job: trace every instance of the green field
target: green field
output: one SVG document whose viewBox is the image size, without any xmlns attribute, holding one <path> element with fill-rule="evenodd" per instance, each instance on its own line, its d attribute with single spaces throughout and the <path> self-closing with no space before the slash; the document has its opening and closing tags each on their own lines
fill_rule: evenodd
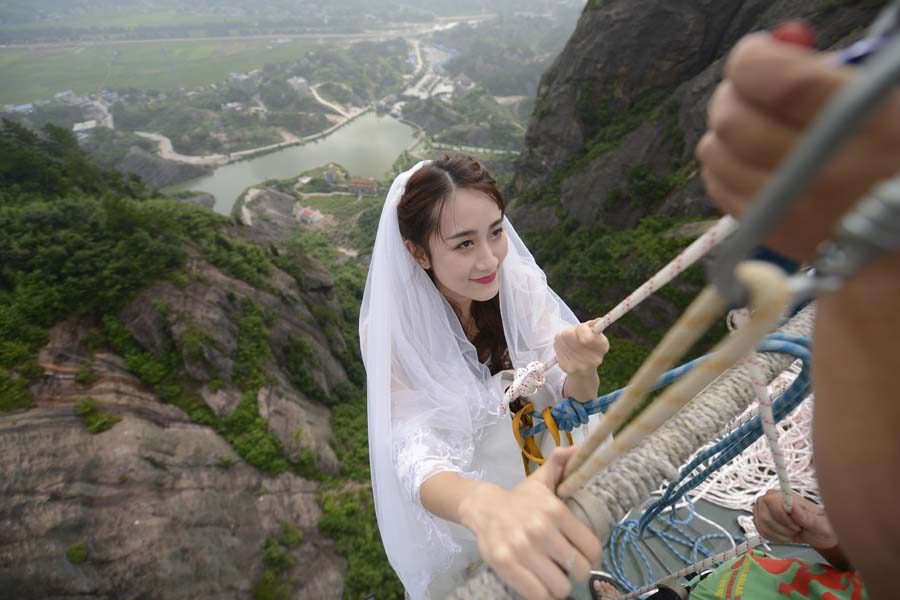
<svg viewBox="0 0 900 600">
<path fill-rule="evenodd" d="M 184 42 L 156 42 L 30 50 L 14 49 L 0 50 L 0 79 L 5 83 L 0 89 L 0 104 L 23 103 L 52 98 L 54 93 L 68 89 L 81 93 L 95 92 L 99 89 L 131 87 L 147 90 L 166 90 L 204 85 L 225 79 L 229 72 L 245 72 L 267 64 L 295 60 L 322 42 L 304 39 L 276 45 L 267 40 L 239 40 Z"/>
<path fill-rule="evenodd" d="M 157 27 L 249 22 L 247 18 L 218 15 L 188 14 L 178 13 L 153 13 L 155 14 L 92 15 L 77 19 L 63 21 L 24 23 L 0 26 L 0 34 L 4 31 L 31 31 L 52 30 L 62 28 L 68 29 L 73 28 L 89 30 L 111 27 L 119 27 L 129 29 L 141 27 Z"/>
</svg>

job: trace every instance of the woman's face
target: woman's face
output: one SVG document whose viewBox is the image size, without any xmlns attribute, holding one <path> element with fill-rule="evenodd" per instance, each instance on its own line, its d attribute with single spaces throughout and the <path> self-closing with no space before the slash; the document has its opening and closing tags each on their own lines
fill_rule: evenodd
<svg viewBox="0 0 900 600">
<path fill-rule="evenodd" d="M 487 195 L 477 190 L 457 189 L 452 197 L 445 203 L 440 222 L 440 233 L 430 240 L 431 265 L 438 289 L 447 299 L 458 306 L 467 305 L 469 300 L 485 301 L 494 297 L 499 291 L 499 269 L 507 254 L 508 241 L 503 229 L 502 212 L 495 202 Z"/>
</svg>

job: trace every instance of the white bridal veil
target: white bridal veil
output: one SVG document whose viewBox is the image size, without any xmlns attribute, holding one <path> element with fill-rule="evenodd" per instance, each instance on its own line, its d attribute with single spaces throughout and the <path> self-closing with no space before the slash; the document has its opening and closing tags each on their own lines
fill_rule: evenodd
<svg viewBox="0 0 900 600">
<path fill-rule="evenodd" d="M 397 206 L 412 173 L 430 161 L 422 161 L 396 178 L 390 188 L 380 219 L 360 313 L 361 350 L 367 373 L 368 429 L 373 492 L 380 533 L 388 558 L 413 600 L 428 598 L 428 586 L 435 576 L 447 570 L 459 550 L 459 528 L 426 512 L 418 500 L 418 486 L 430 476 L 440 471 L 454 471 L 469 477 L 494 481 L 489 464 L 478 459 L 483 437 L 501 427 L 511 429 L 509 414 L 500 412 L 501 398 L 493 386 L 489 369 L 480 363 L 453 310 L 405 248 L 399 231 Z M 545 276 L 508 221 L 503 221 L 510 249 L 499 271 L 501 311 L 510 359 L 516 369 L 536 360 L 547 361 L 553 354 L 553 334 L 579 322 L 564 302 L 548 287 Z M 547 374 L 547 383 L 560 398 L 564 374 L 557 367 Z M 508 453 L 524 479 L 517 447 L 513 441 Z"/>
</svg>

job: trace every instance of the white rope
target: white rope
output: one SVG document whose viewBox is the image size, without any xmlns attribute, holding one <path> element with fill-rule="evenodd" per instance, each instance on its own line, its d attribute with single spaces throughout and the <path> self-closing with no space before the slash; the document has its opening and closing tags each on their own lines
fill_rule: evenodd
<svg viewBox="0 0 900 600">
<path fill-rule="evenodd" d="M 702 498 L 724 508 L 751 512 L 756 499 L 779 483 L 777 474 L 772 467 L 774 459 L 766 440 L 761 438 L 689 493 L 694 501 Z M 776 425 L 778 440 L 785 463 L 785 472 L 793 491 L 816 502 L 821 503 L 813 462 L 811 433 L 812 429 L 813 397 L 809 396 L 797 409 Z M 769 388 L 770 397 L 778 397 L 796 377 L 801 363 L 797 361 L 786 371 L 773 381 Z M 750 420 L 757 412 L 755 407 L 748 410 L 726 428 L 726 434 Z M 741 524 L 747 534 L 753 532 Z"/>
<path fill-rule="evenodd" d="M 731 216 L 725 216 L 681 252 L 670 262 L 595 323 L 593 330 L 596 334 L 602 332 L 615 322 L 692 265 L 731 234 L 737 227 L 737 222 Z M 539 376 L 542 382 L 545 373 L 559 363 L 555 356 L 546 363 L 534 362 L 517 371 L 516 380 L 506 391 L 501 409 L 509 404 L 514 398 L 531 395 L 541 385 L 534 386 Z"/>
<path fill-rule="evenodd" d="M 661 582 L 657 582 L 641 588 L 623 596 L 619 600 L 628 600 L 652 591 L 657 588 L 660 583 L 702 571 L 715 566 L 723 562 L 730 560 L 747 552 L 760 545 L 764 541 L 760 538 L 756 537 L 747 540 L 733 548 L 712 556 L 669 575 Z"/>
<path fill-rule="evenodd" d="M 768 389 L 767 382 L 760 366 L 754 357 L 747 365 L 753 387 L 756 391 L 761 424 L 773 461 L 774 467 L 782 493 L 782 503 L 786 512 L 791 514 L 793 497 L 791 487 L 791 481 L 786 469 L 784 456 L 780 447 L 778 433 L 772 407 L 772 398 Z"/>
</svg>

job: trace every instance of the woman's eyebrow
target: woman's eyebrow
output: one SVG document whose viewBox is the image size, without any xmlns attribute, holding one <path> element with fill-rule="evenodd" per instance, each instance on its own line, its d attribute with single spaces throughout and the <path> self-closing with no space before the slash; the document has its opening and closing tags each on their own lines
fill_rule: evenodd
<svg viewBox="0 0 900 600">
<path fill-rule="evenodd" d="M 465 237 L 478 233 L 474 230 L 468 229 L 449 236 L 444 239 L 450 240 L 458 238 Z M 498 219 L 490 224 L 488 229 L 491 229 L 498 225 L 502 223 L 503 219 L 502 216 Z"/>
</svg>

